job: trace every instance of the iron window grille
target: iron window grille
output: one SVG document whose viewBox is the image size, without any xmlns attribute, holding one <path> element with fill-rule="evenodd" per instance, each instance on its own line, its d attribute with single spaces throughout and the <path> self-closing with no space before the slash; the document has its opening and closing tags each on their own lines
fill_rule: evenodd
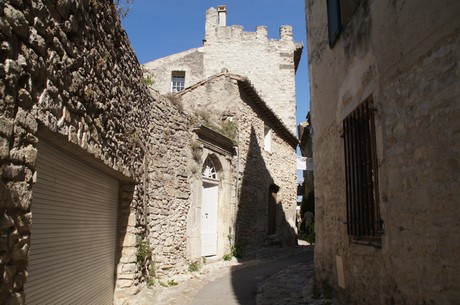
<svg viewBox="0 0 460 305">
<path fill-rule="evenodd" d="M 379 203 L 378 170 L 376 151 L 375 124 L 374 108 L 371 100 L 366 100 L 351 113 L 343 122 L 343 132 L 345 156 L 346 188 L 347 218 L 347 233 L 355 239 L 372 238 L 380 237 L 383 233 L 383 222 L 380 216 Z"/>
</svg>

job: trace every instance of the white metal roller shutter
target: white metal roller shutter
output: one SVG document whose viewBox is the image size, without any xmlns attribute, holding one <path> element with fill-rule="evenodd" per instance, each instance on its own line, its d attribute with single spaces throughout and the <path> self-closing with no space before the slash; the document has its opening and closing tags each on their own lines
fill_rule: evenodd
<svg viewBox="0 0 460 305">
<path fill-rule="evenodd" d="M 37 182 L 33 187 L 31 245 L 28 271 L 29 279 L 25 287 L 27 305 L 42 304 L 50 305 L 55 304 L 104 305 L 113 303 L 117 222 L 118 180 L 95 169 L 76 158 L 50 145 L 40 142 L 38 146 L 37 175 Z"/>
</svg>

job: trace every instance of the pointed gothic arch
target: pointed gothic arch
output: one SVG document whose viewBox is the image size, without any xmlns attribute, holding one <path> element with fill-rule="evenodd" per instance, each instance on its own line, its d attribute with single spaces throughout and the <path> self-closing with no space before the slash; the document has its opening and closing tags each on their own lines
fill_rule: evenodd
<svg viewBox="0 0 460 305">
<path fill-rule="evenodd" d="M 215 165 L 210 156 L 208 156 L 203 164 L 202 169 L 202 178 L 212 180 L 218 180 L 218 176 L 217 169 Z"/>
</svg>

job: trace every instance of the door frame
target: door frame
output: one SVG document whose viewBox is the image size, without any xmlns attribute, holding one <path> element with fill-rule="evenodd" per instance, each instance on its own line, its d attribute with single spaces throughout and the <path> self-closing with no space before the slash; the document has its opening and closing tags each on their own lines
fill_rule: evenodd
<svg viewBox="0 0 460 305">
<path fill-rule="evenodd" d="M 219 181 L 215 180 L 207 179 L 203 178 L 202 184 L 201 213 L 200 233 L 201 245 L 201 256 L 213 256 L 217 255 L 218 251 L 218 224 L 219 195 Z M 211 216 L 214 220 L 212 224 L 212 230 L 210 231 L 213 237 L 212 243 L 214 243 L 213 250 L 206 250 L 204 240 L 203 234 L 210 233 L 204 231 L 204 225 L 203 221 L 206 211 L 208 211 L 211 210 Z M 208 201 L 209 198 L 205 198 L 205 192 L 204 190 L 210 188 L 215 188 L 215 196 Z M 207 205 L 215 205 L 209 209 Z"/>
</svg>

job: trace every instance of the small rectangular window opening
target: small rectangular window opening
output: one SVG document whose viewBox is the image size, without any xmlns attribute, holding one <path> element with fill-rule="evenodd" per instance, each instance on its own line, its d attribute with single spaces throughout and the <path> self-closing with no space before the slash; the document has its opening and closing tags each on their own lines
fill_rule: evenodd
<svg viewBox="0 0 460 305">
<path fill-rule="evenodd" d="M 334 48 L 333 47 L 343 31 L 347 26 L 350 22 L 356 10 L 362 2 L 362 0 L 327 0 L 328 33 L 329 43 L 330 48 Z"/>
<path fill-rule="evenodd" d="M 340 5 L 340 0 L 327 0 L 327 9 L 328 25 L 328 29 L 329 45 L 331 49 L 339 37 L 342 30 L 341 12 Z"/>
<path fill-rule="evenodd" d="M 185 86 L 185 71 L 174 71 L 172 72 L 171 81 L 171 91 L 174 93 L 184 90 Z"/>
</svg>

